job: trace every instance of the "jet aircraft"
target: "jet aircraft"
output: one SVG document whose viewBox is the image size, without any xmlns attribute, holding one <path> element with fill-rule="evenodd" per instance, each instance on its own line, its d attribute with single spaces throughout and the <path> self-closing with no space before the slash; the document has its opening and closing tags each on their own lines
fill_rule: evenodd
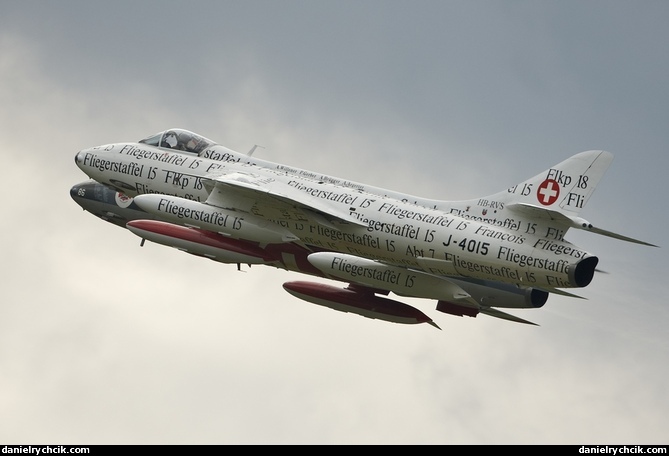
<svg viewBox="0 0 669 456">
<path fill-rule="evenodd" d="M 81 150 L 75 155 L 75 163 L 90 179 L 71 188 L 71 196 L 83 209 L 104 220 L 131 231 L 142 239 L 174 248 L 222 263 L 267 265 L 348 284 L 343 287 L 312 281 L 289 281 L 282 286 L 289 293 L 308 302 L 370 318 L 405 324 L 427 323 L 439 328 L 434 321 L 419 309 L 388 297 L 392 293 L 400 297 L 423 298 L 436 301 L 436 310 L 452 315 L 476 317 L 479 313 L 522 323 L 535 324 L 509 313 L 508 309 L 541 308 L 551 293 L 575 297 L 568 289 L 587 287 L 595 275 L 598 257 L 564 239 L 569 229 L 574 228 L 648 246 L 654 245 L 597 227 L 579 216 L 614 157 L 608 151 L 592 150 L 578 153 L 525 181 L 489 196 L 460 201 L 427 199 L 252 157 L 252 153 L 239 153 L 185 129 L 169 129 L 136 142 L 108 144 Z"/>
</svg>

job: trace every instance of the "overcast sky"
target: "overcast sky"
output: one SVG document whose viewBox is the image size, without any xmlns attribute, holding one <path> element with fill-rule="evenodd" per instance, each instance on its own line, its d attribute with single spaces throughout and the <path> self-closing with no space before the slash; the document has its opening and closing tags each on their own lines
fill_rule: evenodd
<svg viewBox="0 0 669 456">
<path fill-rule="evenodd" d="M 11 444 L 667 444 L 669 424 L 669 347 L 666 242 L 668 219 L 665 192 L 669 162 L 669 1 L 392 1 L 57 1 L 4 0 L 0 8 L 0 147 L 5 198 L 1 236 L 0 353 L 0 443 Z M 258 143 L 256 157 L 431 198 L 462 199 L 488 195 L 522 181 L 581 151 L 602 148 L 615 154 L 614 162 L 581 215 L 596 225 L 659 245 L 653 249 L 571 230 L 566 238 L 600 257 L 601 273 L 580 293 L 587 301 L 552 296 L 543 308 L 512 312 L 541 326 L 522 325 L 485 316 L 459 318 L 435 311 L 435 301 L 404 299 L 433 318 L 443 331 L 428 325 L 399 325 L 338 312 L 296 299 L 282 290 L 282 282 L 310 278 L 258 265 L 244 272 L 155 244 L 139 247 L 140 239 L 81 210 L 68 195 L 70 187 L 88 178 L 74 165 L 75 152 L 94 145 L 140 139 L 169 127 L 187 128 L 243 153 Z"/>
</svg>

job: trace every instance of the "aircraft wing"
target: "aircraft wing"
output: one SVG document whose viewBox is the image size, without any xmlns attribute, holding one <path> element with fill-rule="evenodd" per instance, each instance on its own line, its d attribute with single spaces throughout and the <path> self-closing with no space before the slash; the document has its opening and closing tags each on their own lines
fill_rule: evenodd
<svg viewBox="0 0 669 456">
<path fill-rule="evenodd" d="M 205 204 L 228 209 L 235 209 L 281 220 L 288 220 L 304 222 L 310 219 L 314 219 L 320 224 L 331 228 L 335 228 L 332 222 L 342 222 L 362 226 L 367 225 L 340 208 L 342 204 L 334 204 L 327 199 L 328 191 L 310 193 L 297 190 L 286 182 L 274 178 L 253 173 L 235 172 L 219 176 L 201 179 L 205 187 L 210 192 Z M 323 196 L 312 196 L 315 193 Z"/>
</svg>

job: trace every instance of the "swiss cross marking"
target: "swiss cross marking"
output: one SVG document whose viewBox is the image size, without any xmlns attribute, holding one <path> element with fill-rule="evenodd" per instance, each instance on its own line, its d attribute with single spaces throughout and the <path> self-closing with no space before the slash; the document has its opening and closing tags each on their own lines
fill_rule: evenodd
<svg viewBox="0 0 669 456">
<path fill-rule="evenodd" d="M 537 191 L 537 197 L 539 201 L 542 205 L 551 205 L 559 198 L 560 189 L 559 185 L 557 181 L 552 179 L 547 179 L 540 184 Z"/>
</svg>

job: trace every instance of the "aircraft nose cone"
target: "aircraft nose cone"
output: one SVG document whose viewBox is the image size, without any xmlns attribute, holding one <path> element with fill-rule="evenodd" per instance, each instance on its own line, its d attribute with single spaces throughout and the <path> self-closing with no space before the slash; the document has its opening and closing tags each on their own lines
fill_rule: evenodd
<svg viewBox="0 0 669 456">
<path fill-rule="evenodd" d="M 80 186 L 78 185 L 74 185 L 70 190 L 70 196 L 76 201 L 77 201 L 78 193 L 80 190 Z"/>
<path fill-rule="evenodd" d="M 87 180 L 89 181 L 81 182 L 71 187 L 70 191 L 70 195 L 74 201 L 85 209 L 89 203 L 97 201 L 104 201 L 104 194 L 100 189 L 104 187 L 92 180 Z"/>
<path fill-rule="evenodd" d="M 82 150 L 78 152 L 77 153 L 75 156 L 75 164 L 79 167 L 81 168 L 81 164 L 83 163 L 83 150 Z"/>
<path fill-rule="evenodd" d="M 75 185 L 71 187 L 70 191 L 70 195 L 73 200 L 79 205 L 86 210 L 86 205 L 93 195 L 91 191 L 93 188 L 90 181 L 86 181 Z"/>
</svg>

